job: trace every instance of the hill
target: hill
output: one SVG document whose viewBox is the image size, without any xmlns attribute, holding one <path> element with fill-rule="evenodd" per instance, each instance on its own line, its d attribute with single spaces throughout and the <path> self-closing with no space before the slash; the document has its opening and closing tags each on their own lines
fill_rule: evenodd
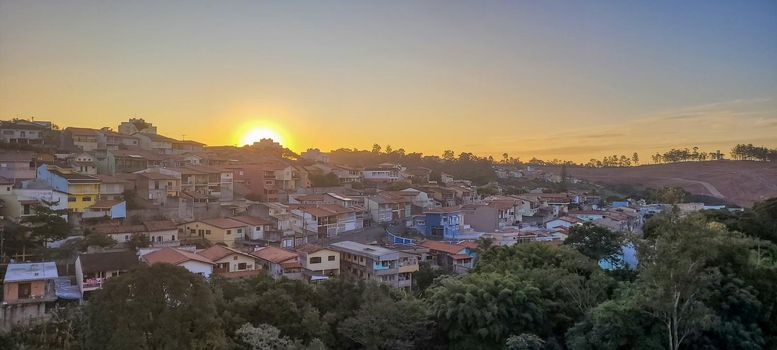
<svg viewBox="0 0 777 350">
<path fill-rule="evenodd" d="M 681 186 L 691 193 L 714 196 L 744 206 L 750 206 L 755 202 L 777 196 L 777 163 L 767 162 L 725 160 L 721 161 L 688 162 L 615 168 L 569 168 L 568 172 L 571 177 L 608 184 L 624 184 L 658 188 L 666 186 Z"/>
</svg>

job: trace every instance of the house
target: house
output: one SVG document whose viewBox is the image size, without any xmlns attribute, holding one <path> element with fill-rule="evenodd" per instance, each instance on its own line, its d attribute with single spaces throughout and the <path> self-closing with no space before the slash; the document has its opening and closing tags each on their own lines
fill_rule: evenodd
<svg viewBox="0 0 777 350">
<path fill-rule="evenodd" d="M 169 175 L 156 172 L 141 172 L 137 174 L 136 187 L 137 195 L 141 198 L 151 201 L 151 204 L 165 206 L 169 200 L 176 199 L 180 196 L 180 178 L 173 175 Z"/>
<path fill-rule="evenodd" d="M 129 224 L 123 225 L 111 223 L 103 224 L 92 226 L 91 229 L 94 233 L 103 234 L 108 236 L 119 244 L 124 245 L 131 241 L 134 236 L 139 235 L 146 235 L 146 227 L 140 224 L 130 225 Z"/>
<path fill-rule="evenodd" d="M 340 272 L 340 253 L 331 249 L 316 245 L 308 244 L 295 248 L 299 256 L 299 260 L 302 266 L 302 274 L 305 280 L 309 282 L 313 282 L 338 276 Z"/>
<path fill-rule="evenodd" d="M 361 182 L 362 178 L 362 169 L 341 165 L 336 165 L 331 170 L 338 178 L 341 184 L 351 183 L 356 182 Z"/>
<path fill-rule="evenodd" d="M 363 221 L 357 213 L 360 211 L 354 208 L 349 208 L 336 204 L 323 204 L 316 206 L 304 206 L 291 210 L 292 214 L 299 218 L 295 223 L 295 231 L 307 235 L 312 235 L 321 238 L 330 237 L 334 237 L 340 234 L 362 228 L 363 226 Z"/>
<path fill-rule="evenodd" d="M 578 211 L 569 211 L 567 214 L 568 216 L 576 218 L 583 221 L 592 221 L 602 219 L 606 216 L 607 212 L 606 211 L 592 210 L 582 210 Z"/>
<path fill-rule="evenodd" d="M 68 204 L 67 209 L 74 212 L 82 212 L 87 208 L 93 206 L 97 201 L 100 196 L 100 179 L 92 176 L 75 173 L 69 169 L 43 164 L 37 168 L 37 178 L 45 182 L 55 190 L 60 192 L 67 193 L 68 197 Z"/>
<path fill-rule="evenodd" d="M 139 139 L 133 136 L 115 132 L 107 128 L 102 128 L 96 132 L 98 144 L 100 149 L 113 150 L 118 150 L 122 148 L 135 148 L 139 147 Z"/>
<path fill-rule="evenodd" d="M 178 225 L 179 231 L 179 235 L 187 235 L 190 237 L 199 237 L 207 240 L 215 244 L 223 244 L 230 247 L 235 246 L 236 239 L 244 239 L 247 231 L 250 224 L 229 218 L 213 218 L 194 221 Z"/>
<path fill-rule="evenodd" d="M 240 216 L 233 216 L 229 219 L 244 223 L 247 228 L 244 234 L 244 239 L 249 240 L 264 240 L 271 235 L 279 232 L 273 230 L 273 222 L 269 220 L 253 216 L 245 215 Z"/>
<path fill-rule="evenodd" d="M 260 203 L 254 204 L 249 207 L 249 212 L 253 215 L 272 222 L 273 224 L 269 237 L 266 232 L 263 240 L 269 245 L 278 246 L 285 248 L 289 248 L 305 244 L 305 236 L 295 233 L 294 228 L 299 226 L 294 224 L 300 219 L 292 214 L 289 206 L 279 203 L 270 202 L 268 203 Z"/>
<path fill-rule="evenodd" d="M 105 281 L 110 278 L 126 273 L 131 269 L 139 264 L 139 259 L 137 255 L 134 251 L 117 251 L 115 252 L 110 252 L 79 254 L 75 262 L 75 269 L 76 279 L 78 286 L 83 298 L 85 298 L 95 290 L 100 289 Z"/>
<path fill-rule="evenodd" d="M 157 134 L 157 128 L 152 123 L 148 122 L 141 118 L 131 118 L 127 121 L 119 124 L 118 129 L 119 133 L 126 135 L 131 135 L 136 133 L 151 134 Z"/>
<path fill-rule="evenodd" d="M 414 218 L 414 227 L 425 236 L 431 236 L 448 239 L 455 239 L 460 233 L 463 226 L 463 217 L 460 208 L 446 207 L 444 208 L 434 208 L 426 211 L 421 215 Z"/>
<path fill-rule="evenodd" d="M 330 162 L 330 158 L 329 154 L 322 152 L 318 149 L 309 149 L 300 154 L 300 158 L 315 162 L 328 163 Z"/>
<path fill-rule="evenodd" d="M 411 221 L 412 200 L 406 196 L 389 194 L 382 192 L 374 196 L 368 197 L 365 201 L 368 211 L 374 223 L 400 223 L 407 226 Z"/>
<path fill-rule="evenodd" d="M 17 119 L 10 121 L 4 121 L 0 122 L 0 142 L 14 144 L 31 144 L 35 145 L 44 144 L 46 133 L 51 130 L 51 124 L 46 122 L 39 122 Z"/>
<path fill-rule="evenodd" d="M 161 166 L 167 157 L 154 152 L 138 149 L 127 150 L 120 149 L 106 151 L 105 158 L 97 160 L 98 173 L 114 175 L 115 174 L 137 172 L 148 168 Z"/>
<path fill-rule="evenodd" d="M 218 168 L 202 165 L 191 165 L 183 167 L 157 168 L 149 169 L 140 172 L 156 172 L 177 177 L 180 181 L 181 191 L 186 192 L 197 193 L 208 196 L 221 201 L 232 201 L 234 193 L 234 183 L 232 170 Z"/>
<path fill-rule="evenodd" d="M 128 181 L 124 179 L 108 175 L 95 175 L 100 181 L 100 199 L 105 200 L 124 200 L 124 192 L 128 183 Z"/>
<path fill-rule="evenodd" d="M 55 289 L 55 281 L 59 276 L 54 262 L 38 262 L 34 263 L 12 263 L 8 264 L 3 283 L 4 295 L 2 306 L 1 328 L 7 330 L 17 325 L 29 324 L 46 320 L 50 315 L 51 304 L 57 300 Z"/>
<path fill-rule="evenodd" d="M 197 251 L 196 254 L 200 255 L 215 263 L 213 272 L 218 275 L 226 277 L 242 277 L 256 275 L 260 270 L 260 265 L 256 264 L 256 259 L 253 255 L 220 245 L 214 245 L 206 249 Z"/>
<path fill-rule="evenodd" d="M 299 261 L 299 257 L 297 253 L 281 248 L 270 246 L 259 248 L 251 253 L 258 258 L 262 268 L 274 278 L 278 279 L 284 277 L 291 279 L 302 280 L 302 265 Z"/>
<path fill-rule="evenodd" d="M 569 216 L 564 216 L 549 221 L 545 223 L 545 229 L 552 229 L 557 227 L 561 227 L 568 228 L 582 223 L 582 220 Z"/>
<path fill-rule="evenodd" d="M 0 176 L 14 182 L 23 180 L 36 178 L 36 166 L 35 153 L 28 151 L 0 151 Z"/>
<path fill-rule="evenodd" d="M 0 200 L 4 201 L 0 210 L 0 215 L 17 220 L 27 216 L 35 215 L 35 206 L 44 205 L 56 211 L 67 209 L 68 197 L 66 193 L 53 190 L 47 183 L 37 180 L 28 180 L 21 183 L 22 188 L 14 188 L 14 184 L 10 181 L 0 177 Z"/>
<path fill-rule="evenodd" d="M 140 148 L 145 150 L 154 151 L 163 154 L 173 154 L 173 143 L 177 142 L 177 140 L 154 133 L 155 134 L 147 133 L 142 133 L 137 133 L 131 135 L 138 139 Z"/>
<path fill-rule="evenodd" d="M 201 152 L 204 150 L 205 144 L 196 141 L 190 140 L 176 140 L 172 142 L 172 147 L 171 154 L 183 154 L 195 152 Z"/>
<path fill-rule="evenodd" d="M 154 220 L 135 225 L 125 224 L 124 225 L 112 223 L 96 225 L 91 228 L 94 232 L 107 235 L 120 244 L 125 245 L 136 235 L 145 236 L 148 240 L 152 247 L 159 247 L 180 246 L 180 236 L 178 232 L 178 228 L 175 223 L 169 220 Z"/>
<path fill-rule="evenodd" d="M 409 253 L 376 246 L 367 245 L 351 241 L 343 241 L 330 244 L 330 249 L 340 252 L 341 274 L 360 280 L 374 280 L 384 282 L 395 288 L 408 289 L 412 288 L 412 274 L 418 270 L 418 260 L 416 256 Z"/>
<path fill-rule="evenodd" d="M 89 128 L 69 127 L 64 130 L 62 135 L 63 139 L 63 148 L 69 150 L 78 150 L 86 152 L 90 152 L 99 148 L 98 135 L 97 137 L 98 130 Z"/>
<path fill-rule="evenodd" d="M 451 270 L 460 273 L 465 272 L 474 267 L 475 253 L 473 249 L 467 246 L 458 244 L 454 244 L 438 241 L 426 240 L 417 244 L 429 249 L 429 254 L 434 257 L 433 261 L 437 266 Z"/>
<path fill-rule="evenodd" d="M 400 172 L 401 168 L 397 165 L 392 165 L 386 164 L 386 165 L 374 167 L 367 167 L 362 170 L 362 177 L 365 181 L 370 182 L 378 182 L 387 183 L 392 182 L 399 181 L 400 177 Z"/>
<path fill-rule="evenodd" d="M 183 267 L 193 273 L 204 277 L 209 278 L 213 272 L 215 263 L 203 256 L 181 249 L 166 247 L 148 253 L 140 257 L 141 261 L 149 265 L 160 263 L 164 263 Z"/>
<path fill-rule="evenodd" d="M 122 200 L 97 200 L 94 204 L 86 208 L 84 208 L 82 218 L 99 218 L 103 217 L 113 219 L 126 218 L 126 202 Z"/>
<path fill-rule="evenodd" d="M 144 221 L 142 225 L 146 228 L 143 234 L 147 236 L 152 247 L 180 246 L 180 243 L 177 224 L 170 220 L 154 220 L 152 221 Z"/>
</svg>

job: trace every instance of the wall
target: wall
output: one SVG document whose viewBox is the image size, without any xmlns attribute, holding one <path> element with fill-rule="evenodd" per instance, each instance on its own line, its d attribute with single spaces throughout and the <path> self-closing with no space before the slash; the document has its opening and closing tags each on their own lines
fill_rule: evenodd
<svg viewBox="0 0 777 350">
<path fill-rule="evenodd" d="M 190 260 L 178 265 L 185 268 L 191 272 L 197 274 L 202 274 L 205 278 L 209 278 L 212 273 L 213 269 L 212 265 L 197 261 Z"/>
</svg>

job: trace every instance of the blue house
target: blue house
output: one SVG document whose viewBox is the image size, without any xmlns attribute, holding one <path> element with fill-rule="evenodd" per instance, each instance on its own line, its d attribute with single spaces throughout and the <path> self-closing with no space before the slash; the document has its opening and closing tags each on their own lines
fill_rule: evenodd
<svg viewBox="0 0 777 350">
<path fill-rule="evenodd" d="M 440 237 L 444 239 L 455 239 L 457 235 L 461 232 L 461 227 L 463 223 L 463 217 L 459 208 L 445 207 L 447 208 L 436 208 L 428 210 L 424 214 L 414 217 L 413 224 L 415 228 L 425 236 L 429 236 Z"/>
</svg>

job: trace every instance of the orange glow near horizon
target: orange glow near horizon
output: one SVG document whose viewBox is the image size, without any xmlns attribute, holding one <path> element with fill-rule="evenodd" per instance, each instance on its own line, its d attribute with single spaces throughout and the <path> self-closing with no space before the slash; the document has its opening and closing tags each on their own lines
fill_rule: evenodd
<svg viewBox="0 0 777 350">
<path fill-rule="evenodd" d="M 246 123 L 235 129 L 234 139 L 236 144 L 240 146 L 252 144 L 261 140 L 261 139 L 268 138 L 286 147 L 291 147 L 292 138 L 280 127 L 269 121 L 257 121 L 259 120 Z"/>
</svg>

